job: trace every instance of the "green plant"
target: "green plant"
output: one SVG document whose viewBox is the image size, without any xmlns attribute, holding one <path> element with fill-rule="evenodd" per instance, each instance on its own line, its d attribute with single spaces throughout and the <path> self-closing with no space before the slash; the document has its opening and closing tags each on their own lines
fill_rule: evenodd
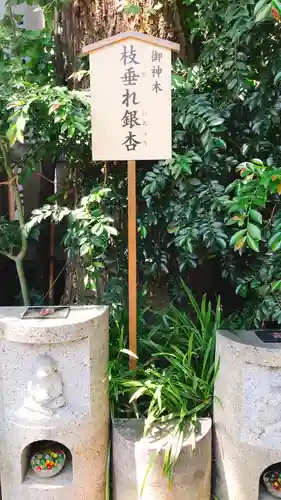
<svg viewBox="0 0 281 500">
<path fill-rule="evenodd" d="M 281 240 L 281 221 L 280 200 L 279 196 L 281 192 L 281 169 L 271 165 L 266 165 L 259 159 L 255 159 L 250 162 L 244 162 L 236 167 L 241 176 L 228 187 L 228 192 L 233 193 L 232 199 L 228 201 L 229 217 L 226 223 L 232 227 L 239 226 L 230 239 L 230 243 L 234 250 L 239 252 L 240 256 L 246 256 L 250 259 L 252 250 L 258 254 L 258 259 L 255 266 L 252 265 L 252 272 L 250 276 L 238 279 L 237 292 L 246 297 L 250 295 L 251 291 L 255 291 L 258 301 L 253 323 L 257 326 L 264 316 L 280 323 L 281 319 L 281 314 L 280 310 L 281 298 L 280 290 L 281 286 L 280 274 L 281 270 L 280 256 Z"/>
<path fill-rule="evenodd" d="M 0 168 L 7 180 L 3 184 L 7 184 L 14 197 L 18 216 L 18 222 L 3 221 L 0 234 L 0 252 L 15 262 L 20 283 L 23 300 L 26 305 L 29 303 L 28 288 L 24 273 L 23 262 L 27 249 L 27 237 L 23 209 L 19 193 L 19 185 L 25 183 L 35 172 L 40 175 L 41 165 L 46 157 L 64 158 L 66 149 L 69 165 L 83 162 L 81 151 L 89 145 L 89 100 L 81 93 L 57 87 L 53 84 L 55 77 L 53 61 L 54 43 L 52 32 L 49 27 L 39 33 L 19 30 L 10 5 L 7 1 L 8 17 L 0 22 Z M 19 143 L 25 143 L 24 147 L 18 148 Z"/>
<path fill-rule="evenodd" d="M 194 436 L 194 443 L 199 418 L 210 414 L 213 402 L 214 383 L 219 366 L 219 362 L 215 358 L 215 344 L 216 332 L 220 324 L 220 299 L 218 299 L 214 315 L 211 306 L 203 296 L 200 306 L 190 290 L 183 284 L 190 308 L 187 313 L 182 311 L 171 305 L 153 336 L 148 340 L 142 339 L 151 349 L 153 353 L 145 365 L 138 369 L 135 380 L 124 381 L 124 387 L 135 390 L 130 400 L 133 403 L 145 397 L 146 409 L 145 433 L 151 431 L 156 424 L 165 423 L 167 431 L 163 446 L 159 452 L 164 448 L 164 457 L 163 472 L 167 477 L 170 485 L 172 480 L 175 466 L 185 438 L 190 434 Z M 166 339 L 167 344 L 165 349 L 161 343 L 161 339 Z"/>
<path fill-rule="evenodd" d="M 236 250 L 243 251 L 243 248 L 247 246 L 256 252 L 259 252 L 259 246 L 262 239 L 262 234 L 261 229 L 263 222 L 263 215 L 270 196 L 281 193 L 281 170 L 272 166 L 266 166 L 260 159 L 255 159 L 250 162 L 244 162 L 236 168 L 240 173 L 240 179 L 235 180 L 227 189 L 229 193 L 234 189 L 235 195 L 229 203 L 229 213 L 230 217 L 227 222 L 231 226 L 238 225 L 239 229 L 232 235 L 230 243 Z M 273 250 L 277 250 L 281 244 L 281 235 L 277 230 L 273 235 L 269 242 Z M 272 225 L 274 213 L 269 213 L 269 218 L 268 229 L 270 230 Z"/>
<path fill-rule="evenodd" d="M 252 251 L 247 242 L 242 256 L 229 245 L 234 230 L 227 222 L 232 193 L 225 190 L 233 181 L 237 164 L 258 156 L 266 164 L 280 168 L 280 91 L 281 71 L 280 60 L 281 26 L 270 14 L 271 0 L 238 0 L 191 0 L 167 6 L 178 19 L 181 45 L 191 49 L 188 66 L 181 62 L 174 63 L 172 75 L 173 133 L 173 160 L 154 165 L 148 162 L 139 162 L 137 166 L 137 184 L 143 191 L 143 197 L 138 194 L 138 278 L 141 289 L 146 284 L 149 292 L 154 285 L 168 289 L 169 297 L 179 299 L 179 278 L 203 284 L 200 292 L 219 292 L 230 313 L 243 310 L 240 317 L 247 318 L 247 324 L 264 325 L 269 321 L 275 321 L 279 307 L 278 289 L 269 292 L 268 286 L 280 280 L 278 251 L 272 252 L 264 246 L 265 226 L 251 220 L 246 237 L 259 251 Z M 56 74 L 54 63 L 71 58 L 71 54 L 65 54 L 65 43 L 60 46 L 53 30 L 54 19 L 48 19 L 46 29 L 39 33 L 20 31 L 9 17 L 0 25 L 0 135 L 9 138 L 12 152 L 24 140 L 24 153 L 20 160 L 12 161 L 13 175 L 20 166 L 23 172 L 15 180 L 21 185 L 33 175 L 39 175 L 42 163 L 46 157 L 62 160 L 70 167 L 67 186 L 57 194 L 58 205 L 70 201 L 76 178 L 83 185 L 74 204 L 101 182 L 111 190 L 103 205 L 106 214 L 113 215 L 118 234 L 101 257 L 105 267 L 99 274 L 106 280 L 114 277 L 121 283 L 126 280 L 127 257 L 126 229 L 127 203 L 126 175 L 122 164 L 97 164 L 92 169 L 91 155 L 89 97 L 87 92 L 71 92 L 65 87 L 58 87 L 56 82 L 71 83 L 63 78 L 68 71 Z M 161 32 L 162 2 L 156 2 L 148 9 L 139 2 L 127 0 L 119 8 L 140 28 Z M 268 214 L 274 210 L 272 221 L 278 221 L 275 197 L 269 195 L 263 215 L 265 224 L 269 221 Z M 2 243 L 15 236 L 18 224 L 6 225 Z M 199 273 L 203 269 L 210 273 L 211 279 L 203 281 Z M 88 74 L 86 66 L 81 72 L 77 66 L 76 80 Z M 44 9 L 52 18 L 54 3 Z M 76 267 L 84 281 L 84 265 Z M 95 275 L 89 286 L 97 287 Z M 261 229 L 261 241 L 249 232 L 258 236 Z M 235 298 L 235 289 L 242 299 Z"/>
<path fill-rule="evenodd" d="M 26 83 L 15 83 L 8 86 L 2 85 L 3 92 L 0 98 L 0 107 L 1 111 L 0 128 L 0 167 L 7 177 L 7 182 L 13 193 L 18 213 L 18 225 L 7 222 L 2 228 L 1 253 L 15 261 L 25 305 L 29 304 L 28 287 L 24 276 L 23 265 L 23 260 L 27 250 L 27 233 L 23 230 L 25 221 L 21 201 L 19 194 L 18 185 L 26 182 L 35 172 L 39 173 L 43 159 L 46 155 L 50 155 L 50 147 L 58 158 L 68 144 L 68 153 L 69 163 L 76 165 L 81 163 L 80 154 L 77 150 L 77 144 L 81 144 L 83 137 L 83 147 L 79 146 L 80 153 L 89 140 L 89 133 L 90 123 L 88 119 L 88 113 L 83 110 L 89 111 L 89 103 L 83 94 L 76 91 L 69 92 L 67 89 Z M 10 234 L 15 234 L 16 227 L 19 227 L 20 250 L 16 255 L 12 253 L 11 246 L 7 249 L 3 244 Z M 29 142 L 20 158 L 15 155 L 16 142 L 25 143 L 25 138 L 31 131 L 33 140 Z"/>
<path fill-rule="evenodd" d="M 167 282 L 171 293 L 178 295 L 178 279 L 175 285 L 175 276 L 202 282 L 199 268 L 210 271 L 212 287 L 219 288 L 224 306 L 232 313 L 237 309 L 248 325 L 260 327 L 281 320 L 278 287 L 273 289 L 280 278 L 279 251 L 263 244 L 275 236 L 274 244 L 278 246 L 278 217 L 279 207 L 278 178 L 271 180 L 267 188 L 252 181 L 252 186 L 259 189 L 254 201 L 250 176 L 245 183 L 233 184 L 236 165 L 248 163 L 247 158 L 257 158 L 277 174 L 281 164 L 280 145 L 280 88 L 281 68 L 279 54 L 281 39 L 281 24 L 275 22 L 271 14 L 271 2 L 267 0 L 257 2 L 253 0 L 241 1 L 227 0 L 206 2 L 197 0 L 188 4 L 189 14 L 187 23 L 190 27 L 190 39 L 198 47 L 198 59 L 192 67 L 187 68 L 179 64 L 173 66 L 173 160 L 152 166 L 144 176 L 142 182 L 147 208 L 139 216 L 139 225 L 143 230 L 139 253 L 146 279 L 153 275 L 159 283 Z M 233 196 L 236 187 L 246 194 L 244 202 L 249 204 L 244 226 L 238 226 L 235 237 L 233 229 L 239 221 L 229 221 L 240 213 L 227 213 L 234 203 Z M 256 204 L 264 195 L 263 190 L 268 193 L 265 208 Z M 204 282 L 201 292 L 205 292 L 208 284 Z M 242 252 L 236 247 L 245 242 Z M 257 164 L 254 176 L 259 176 Z M 242 182 L 247 177 L 246 168 Z M 260 214 L 265 219 L 261 225 Z M 232 246 L 238 249 L 233 254 Z M 241 297 L 235 298 L 235 291 Z"/>
<path fill-rule="evenodd" d="M 150 348 L 146 344 L 146 339 L 150 337 L 153 326 L 158 320 L 157 316 L 150 311 L 147 302 L 147 294 L 145 288 L 139 292 L 137 299 L 138 308 L 137 312 L 138 368 L 136 372 L 129 370 L 129 355 L 135 356 L 129 351 L 128 338 L 128 303 L 127 288 L 124 283 L 117 279 L 111 278 L 108 283 L 103 298 L 103 303 L 111 304 L 110 311 L 110 322 L 109 329 L 110 333 L 109 352 L 108 378 L 109 382 L 109 397 L 111 417 L 124 417 L 139 416 L 143 414 L 143 408 L 134 404 L 129 403 L 131 392 L 124 382 L 134 379 L 139 373 L 139 369 L 150 358 Z"/>
<path fill-rule="evenodd" d="M 65 217 L 67 220 L 67 229 L 63 241 L 69 257 L 80 257 L 84 270 L 84 287 L 96 292 L 99 276 L 104 267 L 103 260 L 106 249 L 112 237 L 117 234 L 112 218 L 104 214 L 102 210 L 102 203 L 104 199 L 109 193 L 109 189 L 101 187 L 99 188 L 94 188 L 89 195 L 82 197 L 79 204 L 76 208 L 72 209 L 65 206 L 60 206 L 56 203 L 52 205 L 45 205 L 38 209 L 33 210 L 30 220 L 25 224 L 25 230 L 28 235 L 32 228 L 42 223 L 44 220 L 49 219 L 54 223 L 60 223 Z"/>
</svg>

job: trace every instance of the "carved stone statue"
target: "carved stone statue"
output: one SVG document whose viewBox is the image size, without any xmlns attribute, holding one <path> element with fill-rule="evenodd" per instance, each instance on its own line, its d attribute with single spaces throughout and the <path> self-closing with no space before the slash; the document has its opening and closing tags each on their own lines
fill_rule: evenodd
<svg viewBox="0 0 281 500">
<path fill-rule="evenodd" d="M 28 383 L 28 395 L 24 403 L 23 407 L 27 410 L 49 416 L 53 416 L 53 410 L 64 406 L 66 402 L 63 393 L 63 384 L 60 376 L 57 371 L 57 367 L 55 362 L 49 355 L 39 355 L 36 360 L 33 375 L 31 379 Z"/>
</svg>

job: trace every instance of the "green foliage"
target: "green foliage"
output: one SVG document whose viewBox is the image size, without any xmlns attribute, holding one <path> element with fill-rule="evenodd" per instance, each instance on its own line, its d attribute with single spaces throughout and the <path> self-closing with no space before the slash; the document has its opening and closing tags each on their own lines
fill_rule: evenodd
<svg viewBox="0 0 281 500">
<path fill-rule="evenodd" d="M 152 228 L 156 224 L 161 225 L 163 232 L 167 232 L 165 239 L 161 236 L 166 248 L 176 247 L 180 273 L 184 270 L 187 265 L 196 266 L 196 258 L 207 249 L 211 253 L 215 250 L 224 250 L 227 245 L 227 234 L 223 226 L 223 214 L 219 215 L 225 202 L 224 186 L 217 179 L 216 168 L 226 146 L 222 134 L 224 130 L 224 119 L 212 106 L 206 95 L 195 95 L 187 92 L 185 88 L 175 90 L 173 102 L 174 108 L 174 152 L 172 160 L 160 163 L 145 175 L 143 192 L 148 208 L 146 224 Z"/>
<path fill-rule="evenodd" d="M 0 216 L 0 245 L 1 251 L 6 253 L 13 254 L 19 251 L 21 244 L 20 233 L 18 224 L 18 220 L 12 223 L 4 216 Z"/>
<path fill-rule="evenodd" d="M 279 281 L 278 250 L 280 241 L 278 177 L 267 185 L 260 183 L 263 167 L 246 160 L 257 157 L 277 175 L 280 168 L 280 95 L 281 67 L 280 60 L 281 26 L 269 15 L 271 2 L 264 0 L 209 0 L 186 0 L 181 7 L 183 13 L 181 21 L 188 42 L 195 50 L 195 63 L 187 68 L 178 61 L 174 66 L 172 78 L 173 130 L 173 160 L 155 164 L 138 164 L 137 181 L 144 198 L 138 192 L 138 283 L 167 285 L 170 295 L 179 295 L 178 283 L 180 277 L 188 278 L 192 268 L 216 265 L 217 273 L 245 299 L 245 313 L 256 324 L 274 320 L 279 290 L 273 284 Z M 20 160 L 23 174 L 16 180 L 21 183 L 40 170 L 43 158 L 50 154 L 69 163 L 69 183 L 73 182 L 75 168 L 82 168 L 89 175 L 82 193 L 88 195 L 93 187 L 103 181 L 110 190 L 102 205 L 106 217 L 114 214 L 115 226 L 118 230 L 114 245 L 107 246 L 102 258 L 106 275 L 120 283 L 126 280 L 127 257 L 126 226 L 126 178 L 123 165 L 96 165 L 90 174 L 91 160 L 89 97 L 85 92 L 72 92 L 55 84 L 54 58 L 57 50 L 50 23 L 40 34 L 16 30 L 9 22 L 0 26 L 0 134 L 8 137 L 12 149 L 20 142 L 25 142 L 24 153 Z M 127 1 L 121 8 L 128 16 L 137 16 L 144 30 L 161 10 L 161 3 L 154 2 L 149 12 L 137 3 Z M 68 201 L 68 185 L 57 194 L 58 206 Z M 240 182 L 235 181 L 235 167 L 242 164 Z M 258 277 L 259 286 L 253 286 L 258 268 L 263 271 Z M 12 159 L 13 171 L 19 162 Z M 230 310 L 236 310 L 237 304 L 230 304 Z M 270 304 L 264 305 L 270 295 Z"/>
<path fill-rule="evenodd" d="M 237 170 L 240 171 L 241 179 L 232 183 L 228 188 L 228 192 L 235 189 L 235 195 L 230 205 L 229 213 L 230 217 L 227 223 L 230 225 L 238 225 L 240 229 L 232 235 L 230 242 L 234 249 L 241 251 L 247 245 L 252 249 L 257 252 L 259 251 L 259 245 L 262 238 L 260 225 L 261 226 L 263 219 L 261 211 L 265 208 L 270 190 L 274 189 L 275 186 L 272 180 L 275 176 L 273 174 L 275 170 L 265 167 L 261 161 L 257 159 L 250 162 L 244 162 L 237 167 Z"/>
<path fill-rule="evenodd" d="M 273 321 L 281 322 L 280 303 L 281 298 L 280 289 L 280 270 L 281 226 L 281 216 L 279 195 L 281 191 L 281 170 L 272 166 L 267 166 L 260 159 L 255 159 L 250 162 L 245 162 L 236 167 L 241 176 L 229 186 L 228 191 L 234 191 L 234 196 L 229 202 L 229 217 L 227 224 L 233 226 L 238 225 L 238 229 L 231 237 L 230 244 L 243 256 L 248 249 L 260 253 L 257 261 L 251 265 L 252 274 L 238 279 L 237 292 L 246 297 L 251 291 L 255 291 L 258 299 L 253 323 L 258 326 L 265 316 Z"/>
<path fill-rule="evenodd" d="M 6 130 L 6 134 L 9 139 L 11 146 L 17 141 L 24 142 L 24 133 L 31 132 L 32 141 L 35 147 L 28 154 L 28 161 L 39 162 L 52 146 L 54 153 L 58 155 L 69 148 L 68 156 L 71 162 L 73 157 L 77 161 L 80 153 L 89 146 L 90 124 L 89 112 L 90 108 L 88 95 L 78 91 L 70 91 L 63 87 L 57 87 L 22 84 L 19 88 L 13 88 L 6 97 L 5 107 L 2 122 L 2 129 Z"/>
<path fill-rule="evenodd" d="M 273 321 L 279 321 L 279 291 L 272 284 L 279 281 L 278 247 L 281 242 L 278 221 L 279 205 L 281 156 L 280 141 L 280 82 L 281 66 L 279 54 L 281 41 L 281 27 L 271 16 L 271 1 L 209 1 L 197 0 L 189 3 L 190 41 L 200 40 L 200 57 L 192 68 L 185 69 L 179 65 L 175 66 L 173 77 L 173 138 L 174 152 L 172 161 L 153 166 L 143 179 L 143 192 L 148 209 L 140 218 L 140 226 L 146 226 L 146 238 L 141 242 L 144 248 L 146 276 L 155 271 L 155 262 L 159 262 L 157 269 L 157 278 L 173 283 L 175 275 L 186 277 L 190 274 L 190 268 L 216 261 L 222 277 L 244 299 L 245 309 L 241 316 L 250 318 L 252 325 L 261 326 Z M 237 166 L 241 179 L 235 179 L 235 170 Z M 240 303 L 228 305 L 233 312 Z M 260 160 L 247 161 L 250 156 Z M 165 270 L 160 264 L 160 254 Z M 156 228 L 161 236 L 157 239 Z M 152 239 L 155 245 L 148 245 Z"/>
<path fill-rule="evenodd" d="M 81 164 L 85 159 L 90 160 L 90 105 L 88 92 L 70 91 L 65 87 L 55 86 L 54 54 L 55 50 L 53 33 L 48 24 L 45 30 L 39 32 L 17 29 L 8 23 L 0 22 L 0 135 L 8 137 L 11 147 L 17 142 L 28 143 L 20 160 L 20 165 L 23 171 L 21 182 L 30 176 L 35 170 L 39 171 L 43 158 L 51 154 L 54 158 L 66 159 L 69 164 Z M 13 167 L 18 166 L 18 158 L 16 163 Z"/>
<path fill-rule="evenodd" d="M 166 314 L 158 319 L 159 323 L 148 339 L 142 339 L 152 353 L 144 368 L 140 367 L 137 372 L 137 380 L 124 380 L 123 385 L 130 391 L 135 389 L 129 402 L 134 403 L 145 398 L 145 411 L 146 419 L 145 432 L 151 432 L 159 423 L 164 424 L 167 434 L 163 440 L 164 458 L 163 471 L 171 484 L 175 466 L 185 438 L 191 433 L 196 435 L 198 418 L 210 414 L 213 402 L 214 381 L 220 364 L 215 359 L 215 344 L 216 332 L 220 324 L 220 302 L 218 298 L 215 315 L 212 313 L 211 304 L 207 303 L 205 295 L 199 305 L 189 289 L 183 284 L 185 294 L 189 302 L 189 309 L 187 313 L 171 305 Z"/>
<path fill-rule="evenodd" d="M 0 161 L 0 169 L 8 177 L 9 185 L 13 189 L 20 219 L 19 224 L 10 224 L 7 220 L 3 226 L 0 245 L 0 251 L 5 255 L 15 260 L 21 284 L 24 283 L 25 304 L 28 302 L 27 289 L 21 262 L 27 249 L 27 242 L 22 231 L 24 224 L 22 207 L 18 194 L 18 185 L 29 179 L 35 172 L 40 174 L 41 164 L 46 157 L 66 161 L 71 169 L 81 165 L 85 159 L 90 157 L 90 121 L 89 114 L 90 108 L 88 94 L 76 91 L 69 92 L 67 88 L 55 86 L 54 55 L 54 40 L 52 30 L 48 27 L 40 33 L 17 29 L 15 18 L 11 15 L 4 22 L 0 22 L 0 143 L 5 145 L 5 156 L 1 146 Z M 18 255 L 14 256 L 10 251 L 16 248 L 12 237 L 16 232 L 16 228 L 20 229 L 21 245 L 17 244 Z M 91 282 L 93 282 L 96 271 L 91 267 Z M 64 203 L 69 194 L 63 192 Z M 89 257 L 85 267 L 90 268 Z M 18 143 L 25 144 L 19 150 Z"/>
<path fill-rule="evenodd" d="M 9 87 L 15 85 L 26 82 L 30 84 L 34 83 L 43 85 L 52 82 L 55 78 L 53 59 L 54 47 L 54 41 L 52 33 L 49 26 L 40 31 L 30 31 L 14 28 L 7 19 L 0 22 L 0 84 L 5 92 L 9 91 Z"/>
<path fill-rule="evenodd" d="M 104 267 L 103 258 L 108 245 L 113 236 L 117 234 L 112 218 L 104 214 L 102 207 L 103 200 L 108 194 L 109 190 L 105 188 L 97 188 L 92 190 L 90 194 L 82 198 L 77 208 L 71 209 L 65 206 L 53 205 L 45 205 L 38 209 L 33 210 L 30 221 L 25 226 L 27 236 L 33 227 L 41 224 L 44 220 L 49 219 L 54 223 L 59 223 L 65 218 L 67 218 L 67 229 L 63 241 L 69 257 L 78 257 L 82 260 L 85 272 L 84 279 L 84 287 L 96 292 L 99 275 Z"/>
</svg>

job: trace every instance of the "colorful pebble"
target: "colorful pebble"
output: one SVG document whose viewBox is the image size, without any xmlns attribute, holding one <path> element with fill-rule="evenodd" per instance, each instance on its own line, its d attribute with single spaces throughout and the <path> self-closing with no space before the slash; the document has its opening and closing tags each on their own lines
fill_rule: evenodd
<svg viewBox="0 0 281 500">
<path fill-rule="evenodd" d="M 281 492 L 281 473 L 277 472 L 273 473 L 270 473 L 268 476 L 267 481 L 269 485 L 270 486 L 276 491 Z"/>
<path fill-rule="evenodd" d="M 55 452 L 50 450 L 51 451 L 46 451 L 44 454 L 40 453 L 34 456 L 31 461 L 31 465 L 34 470 L 50 470 L 57 467 L 63 463 L 65 457 L 64 452 L 60 450 Z"/>
</svg>

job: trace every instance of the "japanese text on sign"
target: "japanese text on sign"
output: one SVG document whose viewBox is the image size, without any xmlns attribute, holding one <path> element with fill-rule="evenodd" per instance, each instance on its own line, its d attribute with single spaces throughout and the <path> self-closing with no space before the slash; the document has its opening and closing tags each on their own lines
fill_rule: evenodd
<svg viewBox="0 0 281 500">
<path fill-rule="evenodd" d="M 136 66 L 140 64 L 137 60 L 137 55 L 135 47 L 132 45 L 128 46 L 124 45 L 123 48 L 120 61 L 123 62 L 125 69 L 124 74 L 121 78 L 124 85 L 124 93 L 122 96 L 122 103 L 124 106 L 124 114 L 121 119 L 122 127 L 126 129 L 127 134 L 123 143 L 127 151 L 134 151 L 140 142 L 137 139 L 137 134 L 131 130 L 142 125 L 138 114 L 138 109 L 136 107 L 139 103 L 137 99 L 137 94 L 136 90 L 132 90 L 127 87 L 135 87 L 139 81 L 140 75 L 136 71 Z"/>
<path fill-rule="evenodd" d="M 146 127 L 148 122 L 144 119 L 147 113 L 142 113 L 143 117 L 139 116 L 139 112 L 138 105 L 141 104 L 137 96 L 138 84 L 141 78 L 141 73 L 137 66 L 141 64 L 138 60 L 136 47 L 133 45 L 123 45 L 122 48 L 120 60 L 124 67 L 124 72 L 121 78 L 122 83 L 124 87 L 124 92 L 122 95 L 122 104 L 124 107 L 124 113 L 121 119 L 122 127 L 127 131 L 122 144 L 126 149 L 128 151 L 135 151 L 136 149 L 142 142 L 138 139 L 137 127 Z M 163 91 L 161 79 L 161 75 L 163 70 L 161 66 L 162 52 L 156 50 L 152 50 L 151 59 L 152 65 L 151 72 L 153 80 L 151 91 L 157 94 Z M 146 139 L 147 133 L 144 132 L 145 139 L 143 142 L 146 147 Z"/>
<path fill-rule="evenodd" d="M 108 45 L 90 54 L 91 86 L 92 114 L 92 147 L 94 160 L 131 160 L 150 159 L 154 160 L 171 158 L 171 53 L 168 48 L 131 38 L 112 45 Z"/>
<path fill-rule="evenodd" d="M 161 85 L 160 79 L 162 71 L 163 71 L 161 66 L 160 65 L 162 57 L 162 53 L 156 50 L 152 50 L 152 60 L 153 66 L 151 70 L 153 79 L 154 79 L 152 89 L 152 91 L 156 93 L 156 94 L 163 91 L 163 89 Z"/>
</svg>

